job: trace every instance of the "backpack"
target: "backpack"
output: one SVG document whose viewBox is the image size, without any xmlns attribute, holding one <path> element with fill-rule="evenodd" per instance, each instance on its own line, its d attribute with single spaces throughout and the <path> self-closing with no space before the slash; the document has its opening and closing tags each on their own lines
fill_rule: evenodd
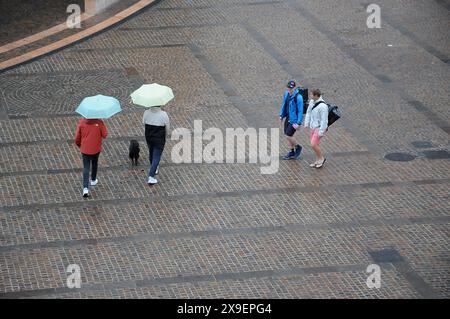
<svg viewBox="0 0 450 319">
<path fill-rule="evenodd" d="M 316 103 L 315 103 L 311 111 L 320 104 L 323 103 L 327 105 L 328 109 L 328 126 L 330 126 L 335 122 L 341 117 L 341 112 L 338 107 L 339 106 L 333 106 L 324 102 L 325 101 L 320 101 Z"/>
<path fill-rule="evenodd" d="M 306 88 L 298 88 L 297 92 L 294 97 L 294 102 L 296 105 L 296 106 L 298 110 L 297 99 L 297 95 L 300 94 L 302 95 L 303 101 L 303 114 L 306 114 L 308 107 L 308 89 Z"/>
</svg>

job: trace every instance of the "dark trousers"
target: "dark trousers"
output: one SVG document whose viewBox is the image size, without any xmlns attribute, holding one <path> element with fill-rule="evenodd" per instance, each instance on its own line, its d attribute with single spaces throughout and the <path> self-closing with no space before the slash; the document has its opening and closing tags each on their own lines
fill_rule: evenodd
<svg viewBox="0 0 450 319">
<path fill-rule="evenodd" d="M 98 160 L 100 153 L 98 153 L 94 155 L 90 155 L 82 154 L 83 160 L 83 187 L 85 188 L 89 188 L 89 179 L 91 164 L 92 162 L 92 167 L 91 180 L 96 180 L 97 176 L 98 162 Z"/>
<path fill-rule="evenodd" d="M 155 174 L 159 164 L 163 151 L 164 147 L 162 148 L 158 146 L 156 146 L 150 143 L 147 143 L 147 144 L 149 151 L 150 168 L 148 176 L 155 177 Z"/>
</svg>

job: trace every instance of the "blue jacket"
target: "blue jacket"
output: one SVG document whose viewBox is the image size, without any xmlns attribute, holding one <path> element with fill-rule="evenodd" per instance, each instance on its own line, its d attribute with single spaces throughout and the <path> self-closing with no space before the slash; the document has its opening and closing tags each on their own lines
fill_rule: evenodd
<svg viewBox="0 0 450 319">
<path fill-rule="evenodd" d="M 280 118 L 285 119 L 289 114 L 289 121 L 292 125 L 296 123 L 300 125 L 302 123 L 303 113 L 303 99 L 302 95 L 296 93 L 298 92 L 298 88 L 291 94 L 293 95 L 289 95 L 289 91 L 287 89 L 284 95 L 283 102 L 281 108 L 280 114 Z M 297 102 L 296 104 L 293 97 L 297 94 Z M 289 105 L 287 108 L 287 104 Z"/>
</svg>

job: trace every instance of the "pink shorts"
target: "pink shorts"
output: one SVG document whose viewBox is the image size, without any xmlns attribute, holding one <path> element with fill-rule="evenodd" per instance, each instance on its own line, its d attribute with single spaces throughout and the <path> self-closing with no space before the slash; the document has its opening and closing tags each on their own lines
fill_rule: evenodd
<svg viewBox="0 0 450 319">
<path fill-rule="evenodd" d="M 322 137 L 319 137 L 319 128 L 313 128 L 315 129 L 311 129 L 311 137 L 310 141 L 312 146 L 315 146 L 320 144 L 320 141 Z"/>
</svg>

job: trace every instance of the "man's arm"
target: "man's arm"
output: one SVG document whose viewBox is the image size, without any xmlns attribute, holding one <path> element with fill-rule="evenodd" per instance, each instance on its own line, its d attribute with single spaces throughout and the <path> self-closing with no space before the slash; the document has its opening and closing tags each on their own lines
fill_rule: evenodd
<svg viewBox="0 0 450 319">
<path fill-rule="evenodd" d="M 285 118 L 285 114 L 284 116 L 286 110 L 285 109 L 287 94 L 289 93 L 285 93 L 283 97 L 282 105 L 281 106 L 280 113 L 279 115 L 280 119 L 284 119 Z"/>
<path fill-rule="evenodd" d="M 300 125 L 302 124 L 303 114 L 303 98 L 301 94 L 299 93 L 298 92 L 297 99 L 297 124 Z"/>
</svg>

